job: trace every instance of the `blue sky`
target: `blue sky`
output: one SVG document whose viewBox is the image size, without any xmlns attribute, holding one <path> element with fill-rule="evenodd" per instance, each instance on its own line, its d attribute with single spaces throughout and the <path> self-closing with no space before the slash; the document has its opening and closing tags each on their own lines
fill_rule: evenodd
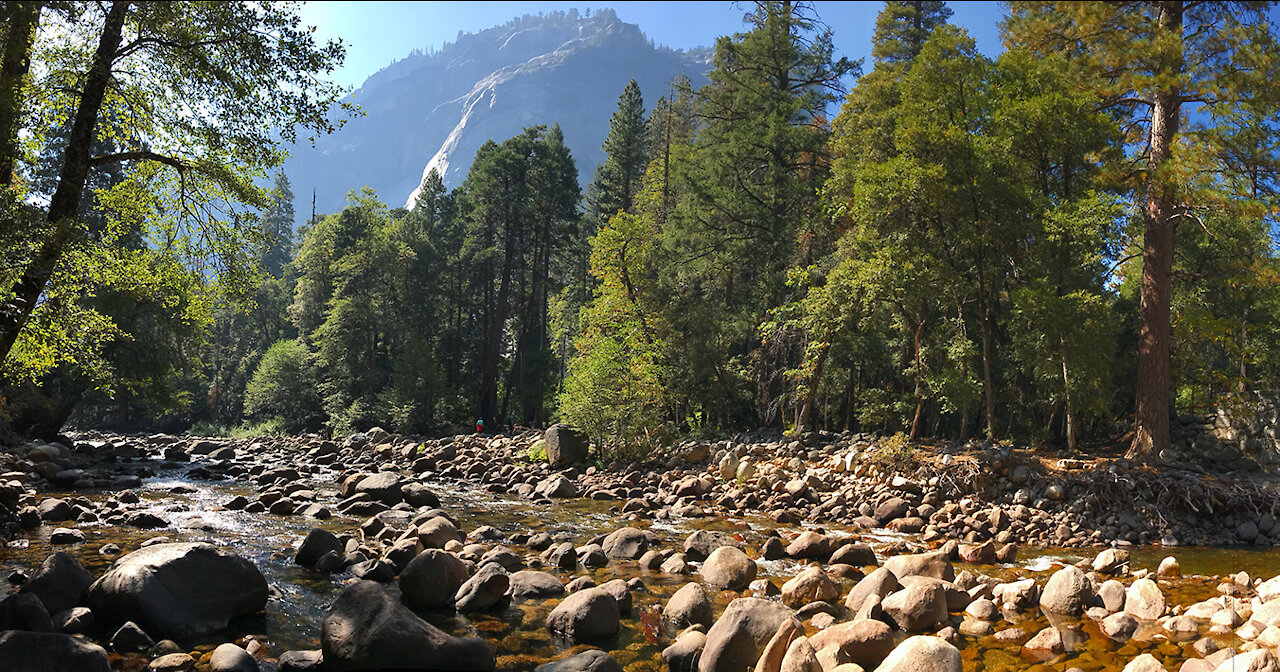
<svg viewBox="0 0 1280 672">
<path fill-rule="evenodd" d="M 348 47 L 346 63 L 335 75 L 337 82 L 353 89 L 378 70 L 418 49 L 438 48 L 456 38 L 459 32 L 475 32 L 503 23 L 517 16 L 578 8 L 580 12 L 608 7 L 614 9 L 621 20 L 636 24 L 657 43 L 680 49 L 711 45 L 717 36 L 743 31 L 742 17 L 751 4 L 722 1 L 706 2 L 612 2 L 596 3 L 546 2 L 306 2 L 300 12 L 305 23 L 315 26 L 318 38 L 341 38 Z M 820 18 L 832 28 L 837 51 L 851 59 L 864 58 L 869 61 L 874 22 L 883 2 L 842 2 L 819 0 L 813 4 Z M 997 2 L 949 2 L 954 12 L 951 22 L 967 28 L 984 54 L 995 55 L 1001 51 L 997 25 L 1004 12 Z"/>
</svg>

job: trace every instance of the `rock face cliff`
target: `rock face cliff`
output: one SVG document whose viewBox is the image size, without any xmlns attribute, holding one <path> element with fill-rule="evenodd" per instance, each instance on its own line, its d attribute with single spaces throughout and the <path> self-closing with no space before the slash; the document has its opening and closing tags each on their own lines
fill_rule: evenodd
<svg viewBox="0 0 1280 672">
<path fill-rule="evenodd" d="M 303 142 L 284 166 L 295 190 L 300 221 L 310 214 L 309 200 L 314 189 L 318 213 L 334 212 L 344 205 L 346 192 L 369 185 L 392 207 L 409 204 L 428 169 L 438 169 L 450 189 L 462 183 L 478 148 L 489 139 L 500 142 L 530 125 L 559 123 L 585 185 L 603 156 L 601 146 L 618 98 L 628 80 L 635 77 L 649 107 L 668 91 L 670 80 L 684 72 L 696 87 L 705 83 L 711 60 L 710 49 L 680 51 L 654 45 L 636 25 L 621 22 L 613 11 L 603 9 L 588 17 L 573 11 L 542 16 L 526 16 L 475 34 L 460 35 L 456 41 L 431 54 L 414 53 L 374 74 L 352 95 L 364 113 L 335 134 L 317 139 L 315 149 Z"/>
</svg>

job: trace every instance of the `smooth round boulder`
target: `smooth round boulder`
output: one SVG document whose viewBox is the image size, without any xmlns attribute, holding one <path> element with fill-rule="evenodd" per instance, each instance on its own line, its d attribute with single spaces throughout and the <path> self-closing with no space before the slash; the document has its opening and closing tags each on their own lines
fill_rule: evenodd
<svg viewBox="0 0 1280 672">
<path fill-rule="evenodd" d="M 869 597 L 874 596 L 880 600 L 899 589 L 900 584 L 895 575 L 885 567 L 880 567 L 859 581 L 845 598 L 845 607 L 851 611 L 857 612 Z"/>
<path fill-rule="evenodd" d="M 466 672 L 492 672 L 497 664 L 494 652 L 484 640 L 458 638 L 446 634 L 420 618 L 397 600 L 377 582 L 359 581 L 348 586 L 334 603 L 322 624 L 321 637 L 323 665 L 326 672 L 350 672 L 355 670 L 396 669 L 418 670 L 427 667 L 433 669 Z"/>
<path fill-rule="evenodd" d="M 110 672 L 110 666 L 106 651 L 101 647 L 73 635 L 13 630 L 0 632 L 0 670 L 9 670 L 25 672 Z"/>
<path fill-rule="evenodd" d="M 565 591 L 564 586 L 555 576 L 545 572 L 530 570 L 521 570 L 510 575 L 510 596 L 516 600 L 553 598 L 563 595 Z"/>
<path fill-rule="evenodd" d="M 918 635 L 905 640 L 895 648 L 876 669 L 875 672 L 964 672 L 960 652 L 956 647 L 939 637 Z"/>
<path fill-rule="evenodd" d="M 195 660 L 188 653 L 176 652 L 163 655 L 151 661 L 147 668 L 150 672 L 191 672 L 195 667 Z"/>
<path fill-rule="evenodd" d="M 700 569 L 700 573 L 707 584 L 715 588 L 739 591 L 747 588 L 756 577 L 758 569 L 756 563 L 742 550 L 732 546 L 722 546 L 715 549 L 707 558 Z"/>
<path fill-rule="evenodd" d="M 0 630 L 20 630 L 36 632 L 51 632 L 55 630 L 51 616 L 39 598 L 29 593 L 17 593 L 0 600 Z"/>
<path fill-rule="evenodd" d="M 201 636 L 225 629 L 231 618 L 260 612 L 266 604 L 268 593 L 266 579 L 252 562 L 206 543 L 157 543 L 121 557 L 89 589 L 89 604 L 101 618 L 135 621 L 155 637 L 184 638 Z"/>
<path fill-rule="evenodd" d="M 455 609 L 462 614 L 489 610 L 504 602 L 510 585 L 509 573 L 498 563 L 486 563 L 477 572 L 460 586 L 454 598 Z"/>
<path fill-rule="evenodd" d="M 832 554 L 829 560 L 830 564 L 846 564 L 856 567 L 874 566 L 878 564 L 874 551 L 869 545 L 862 543 L 844 544 Z"/>
<path fill-rule="evenodd" d="M 793 612 L 780 604 L 763 598 L 746 597 L 733 600 L 708 632 L 705 645 L 698 665 L 699 672 L 744 672 L 756 663 L 763 649 L 781 625 L 793 618 Z"/>
<path fill-rule="evenodd" d="M 255 658 L 244 649 L 232 643 L 224 643 L 215 648 L 209 662 L 209 672 L 258 672 L 259 668 Z"/>
<path fill-rule="evenodd" d="M 392 472 L 383 471 L 366 477 L 358 482 L 354 489 L 355 494 L 366 494 L 374 500 L 389 505 L 394 505 L 403 501 L 400 476 Z"/>
<path fill-rule="evenodd" d="M 812 602 L 834 600 L 840 596 L 840 585 L 834 581 L 819 567 L 810 567 L 786 582 L 781 588 L 781 601 L 790 608 L 798 608 Z"/>
<path fill-rule="evenodd" d="M 1154 620 L 1163 615 L 1166 606 L 1164 597 L 1158 585 L 1150 579 L 1139 579 L 1130 585 L 1126 591 L 1124 606 L 1124 611 L 1141 620 Z"/>
<path fill-rule="evenodd" d="M 450 520 L 441 516 L 437 516 L 418 525 L 416 529 L 418 540 L 424 548 L 443 548 L 451 541 L 463 541 L 465 537 Z"/>
<path fill-rule="evenodd" d="M 706 639 L 706 633 L 698 629 L 691 628 L 681 632 L 672 644 L 664 649 L 661 654 L 663 659 L 667 664 L 668 670 L 677 671 L 692 671 L 696 669 L 697 662 L 705 645 Z"/>
<path fill-rule="evenodd" d="M 704 587 L 697 583 L 688 583 L 683 586 L 672 595 L 663 610 L 663 618 L 679 629 L 693 625 L 702 625 L 710 628 L 714 620 L 713 606 Z"/>
<path fill-rule="evenodd" d="M 891 617 L 901 629 L 910 632 L 921 632 L 930 631 L 946 620 L 948 615 L 945 589 L 937 582 L 914 582 L 904 588 L 893 593 L 884 598 L 881 605 L 885 613 Z"/>
<path fill-rule="evenodd" d="M 565 598 L 547 617 L 546 625 L 549 630 L 580 642 L 596 641 L 616 635 L 620 630 L 620 614 L 616 599 L 605 590 L 597 587 L 577 591 Z"/>
<path fill-rule="evenodd" d="M 954 568 L 948 560 L 945 551 L 939 551 L 910 555 L 901 555 L 889 557 L 882 566 L 890 571 L 899 579 L 909 576 L 923 576 L 948 581 L 953 581 L 955 577 Z"/>
<path fill-rule="evenodd" d="M 1094 598 L 1094 590 L 1085 573 L 1075 566 L 1070 565 L 1059 570 L 1052 575 L 1042 591 L 1039 604 L 1042 609 L 1051 613 L 1069 615 L 1080 614 L 1091 605 Z"/>
<path fill-rule="evenodd" d="M 579 653 L 564 659 L 543 664 L 535 668 L 535 672 L 623 672 L 623 668 L 614 658 L 604 651 L 594 649 Z"/>
<path fill-rule="evenodd" d="M 83 604 L 94 577 L 83 568 L 75 557 L 63 552 L 57 552 L 46 557 L 39 568 L 22 586 L 18 592 L 35 595 L 44 605 L 49 614 L 57 614 Z"/>
<path fill-rule="evenodd" d="M 818 652 L 832 646 L 837 647 L 838 653 L 837 658 L 840 663 L 853 663 L 871 671 L 884 660 L 894 648 L 894 638 L 892 629 L 882 621 L 873 619 L 859 619 L 846 623 L 842 623 L 829 627 L 810 638 L 810 643 Z"/>
<path fill-rule="evenodd" d="M 648 549 L 648 539 L 644 532 L 634 527 L 625 527 L 606 536 L 602 544 L 605 555 L 610 559 L 637 559 Z"/>
<path fill-rule="evenodd" d="M 315 567 L 320 558 L 331 552 L 340 556 L 344 553 L 344 544 L 332 533 L 324 529 L 316 528 L 310 531 L 298 548 L 295 554 L 294 563 L 306 567 Z"/>
<path fill-rule="evenodd" d="M 401 572 L 398 580 L 403 600 L 411 607 L 422 609 L 447 609 L 453 607 L 456 594 L 469 577 L 467 566 L 462 560 L 450 553 L 437 549 L 427 549 L 412 559 Z"/>
<path fill-rule="evenodd" d="M 796 537 L 785 549 L 788 556 L 798 559 L 813 559 L 825 561 L 829 558 L 833 550 L 833 541 L 829 536 L 812 531 L 805 531 Z"/>
</svg>

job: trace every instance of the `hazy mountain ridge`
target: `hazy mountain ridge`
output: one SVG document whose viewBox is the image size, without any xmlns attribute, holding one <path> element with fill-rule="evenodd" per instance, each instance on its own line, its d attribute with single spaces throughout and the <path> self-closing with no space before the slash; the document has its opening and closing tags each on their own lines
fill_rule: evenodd
<svg viewBox="0 0 1280 672">
<path fill-rule="evenodd" d="M 650 108 L 682 71 L 701 86 L 710 67 L 711 49 L 701 48 L 686 52 L 654 45 L 635 24 L 622 23 L 611 10 L 601 10 L 589 17 L 573 12 L 520 17 L 498 27 L 460 36 L 434 53 L 415 52 L 373 74 L 352 96 L 366 115 L 349 121 L 343 129 L 297 150 L 285 165 L 298 197 L 300 219 L 311 213 L 306 202 L 314 189 L 318 213 L 341 209 L 348 191 L 371 186 L 392 207 L 409 203 L 425 172 L 435 166 L 451 188 L 461 184 L 479 147 L 488 140 L 502 141 L 529 125 L 559 123 L 585 183 L 603 157 L 601 147 L 619 94 L 629 79 L 636 78 Z"/>
</svg>

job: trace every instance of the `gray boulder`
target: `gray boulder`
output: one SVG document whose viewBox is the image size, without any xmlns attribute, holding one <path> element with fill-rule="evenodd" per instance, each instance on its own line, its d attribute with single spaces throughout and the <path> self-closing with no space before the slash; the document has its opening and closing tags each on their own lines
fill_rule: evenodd
<svg viewBox="0 0 1280 672">
<path fill-rule="evenodd" d="M 565 592 L 563 584 L 554 576 L 548 573 L 534 570 L 521 570 L 510 575 L 510 594 L 513 599 L 521 600 L 526 599 L 544 599 L 562 596 Z"/>
<path fill-rule="evenodd" d="M 588 455 L 589 442 L 586 434 L 581 430 L 566 424 L 555 424 L 546 430 L 544 436 L 548 461 L 551 466 L 556 468 L 567 467 L 585 461 Z"/>
<path fill-rule="evenodd" d="M 80 638 L 65 634 L 43 633 L 10 630 L 0 632 L 0 670 L 10 670 L 24 672 L 109 672 L 110 667 L 106 651 L 101 647 Z"/>
<path fill-rule="evenodd" d="M 617 635 L 620 630 L 620 614 L 616 599 L 606 591 L 600 588 L 588 588 L 571 594 L 556 607 L 549 615 L 546 622 L 548 629 L 580 642 L 595 641 Z"/>
<path fill-rule="evenodd" d="M 510 586 L 509 574 L 500 564 L 488 563 L 481 566 L 479 570 L 459 587 L 454 600 L 456 611 L 463 613 L 469 613 L 489 610 L 507 602 L 507 593 Z"/>
<path fill-rule="evenodd" d="M 37 596 L 50 614 L 57 614 L 82 604 L 93 581 L 93 576 L 72 556 L 62 551 L 48 555 L 35 573 L 21 588 L 18 592 L 31 594 Z"/>
<path fill-rule="evenodd" d="M 566 658 L 541 665 L 536 668 L 534 672 L 622 672 L 623 668 L 614 658 L 604 651 L 592 649 Z"/>
<path fill-rule="evenodd" d="M 412 607 L 422 609 L 431 609 L 452 608 L 458 591 L 469 578 L 468 569 L 463 561 L 451 553 L 437 549 L 427 549 L 411 560 L 401 572 L 398 579 L 403 601 Z"/>
<path fill-rule="evenodd" d="M 99 616 L 119 621 L 133 620 L 154 636 L 180 638 L 200 636 L 224 629 L 232 618 L 261 611 L 268 598 L 267 580 L 253 563 L 206 543 L 163 543 L 146 547 L 118 559 L 107 572 L 89 587 L 89 604 Z"/>
<path fill-rule="evenodd" d="M 323 667 L 328 672 L 380 669 L 389 670 L 421 670 L 425 669 L 488 672 L 495 669 L 496 661 L 494 652 L 483 640 L 452 637 L 429 624 L 393 598 L 380 584 L 369 581 L 359 581 L 347 587 L 335 602 L 322 624 L 321 636 Z"/>
<path fill-rule="evenodd" d="M 756 563 L 742 550 L 732 546 L 721 546 L 713 551 L 703 563 L 700 573 L 707 584 L 719 589 L 740 590 L 747 588 L 756 577 L 758 569 Z"/>
<path fill-rule="evenodd" d="M 712 604 L 703 585 L 696 583 L 688 583 L 679 589 L 669 600 L 663 611 L 663 618 L 678 628 L 682 628 L 692 625 L 702 625 L 709 628 L 713 623 L 714 617 Z"/>
<path fill-rule="evenodd" d="M 963 668 L 961 654 L 957 648 L 941 638 L 932 636 L 913 636 L 900 643 L 877 668 L 875 672 L 962 672 Z"/>
<path fill-rule="evenodd" d="M 244 649 L 232 643 L 224 643 L 215 648 L 210 659 L 209 672 L 258 672 L 259 668 L 255 658 Z"/>
<path fill-rule="evenodd" d="M 366 477 L 358 482 L 355 487 L 355 494 L 367 494 L 373 499 L 389 505 L 393 505 L 403 501 L 403 494 L 401 488 L 401 478 L 393 472 L 380 472 Z"/>
<path fill-rule="evenodd" d="M 344 544 L 333 534 L 326 530 L 317 528 L 310 531 L 307 536 L 299 546 L 295 555 L 294 563 L 306 567 L 315 567 L 320 558 L 331 552 L 340 556 L 344 553 Z"/>
<path fill-rule="evenodd" d="M 1067 566 L 1052 575 L 1042 591 L 1040 598 L 1040 607 L 1050 613 L 1073 615 L 1081 613 L 1092 604 L 1095 596 L 1091 583 L 1083 572 L 1075 566 Z"/>
<path fill-rule="evenodd" d="M 0 600 L 0 630 L 20 630 L 38 632 L 51 632 L 55 630 L 51 616 L 41 600 L 36 596 L 30 593 L 17 593 Z"/>
<path fill-rule="evenodd" d="M 602 545 L 606 556 L 611 559 L 637 559 L 648 549 L 648 540 L 643 531 L 633 527 L 624 527 L 606 536 Z"/>
<path fill-rule="evenodd" d="M 756 663 L 763 649 L 781 625 L 794 617 L 792 611 L 778 603 L 761 598 L 739 598 L 731 602 L 724 612 L 708 632 L 705 645 L 698 666 L 699 672 L 744 672 Z"/>
</svg>

